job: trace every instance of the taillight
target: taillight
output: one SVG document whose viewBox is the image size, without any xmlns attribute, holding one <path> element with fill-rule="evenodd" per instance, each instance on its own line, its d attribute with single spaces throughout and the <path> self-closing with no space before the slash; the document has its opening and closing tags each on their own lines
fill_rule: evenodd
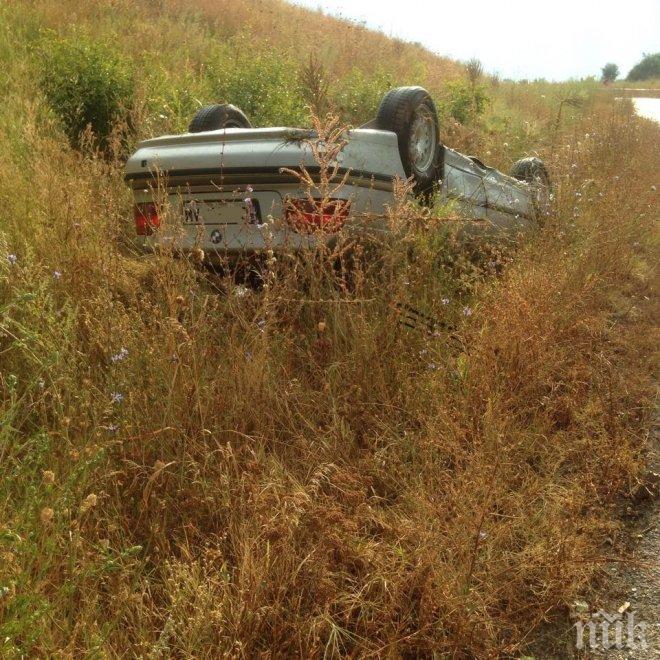
<svg viewBox="0 0 660 660">
<path fill-rule="evenodd" d="M 156 204 L 152 202 L 140 203 L 134 206 L 134 216 L 137 235 L 142 236 L 147 236 L 153 234 L 154 230 L 160 228 L 161 221 Z"/>
<path fill-rule="evenodd" d="M 342 199 L 287 199 L 285 206 L 285 215 L 287 223 L 296 231 L 300 233 L 313 233 L 321 231 L 330 233 L 338 231 L 344 224 L 348 216 L 350 208 L 350 202 Z"/>
</svg>

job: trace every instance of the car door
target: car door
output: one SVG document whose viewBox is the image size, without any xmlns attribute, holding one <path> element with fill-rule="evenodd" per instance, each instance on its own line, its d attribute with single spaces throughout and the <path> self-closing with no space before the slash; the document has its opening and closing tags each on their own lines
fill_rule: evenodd
<svg viewBox="0 0 660 660">
<path fill-rule="evenodd" d="M 526 229 L 533 225 L 531 200 L 529 190 L 524 185 L 494 169 L 489 169 L 484 178 L 488 210 L 487 215 L 490 222 L 495 228 L 515 232 Z"/>
<path fill-rule="evenodd" d="M 485 220 L 487 216 L 487 200 L 482 171 L 470 158 L 451 149 L 445 147 L 444 162 L 444 176 L 442 186 L 442 194 L 449 200 L 456 200 L 463 212 L 468 216 L 477 220 Z"/>
</svg>

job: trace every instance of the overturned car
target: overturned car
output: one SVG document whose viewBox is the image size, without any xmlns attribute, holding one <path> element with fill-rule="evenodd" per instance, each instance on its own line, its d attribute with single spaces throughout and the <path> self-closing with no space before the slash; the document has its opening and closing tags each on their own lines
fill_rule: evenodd
<svg viewBox="0 0 660 660">
<path fill-rule="evenodd" d="M 211 105 L 200 109 L 192 120 L 188 133 L 143 141 L 126 164 L 125 178 L 133 190 L 136 231 L 144 248 L 152 250 L 167 246 L 180 253 L 201 249 L 210 261 L 257 253 L 265 249 L 296 251 L 343 230 L 388 232 L 388 210 L 394 204 L 397 182 L 409 182 L 408 188 L 418 197 L 427 199 L 435 194 L 456 202 L 472 226 L 513 235 L 537 226 L 551 197 L 548 170 L 538 158 L 525 158 L 515 163 L 510 177 L 440 143 L 438 118 L 432 98 L 422 87 L 402 87 L 390 90 L 382 100 L 376 118 L 358 128 L 346 132 L 340 148 L 332 151 L 331 162 L 319 162 L 324 149 L 315 131 L 290 128 L 253 128 L 245 115 L 233 105 Z"/>
</svg>

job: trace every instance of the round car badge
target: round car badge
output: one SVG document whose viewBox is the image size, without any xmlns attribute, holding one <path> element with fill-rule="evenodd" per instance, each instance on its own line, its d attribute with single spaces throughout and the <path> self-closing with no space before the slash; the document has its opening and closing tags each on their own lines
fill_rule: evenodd
<svg viewBox="0 0 660 660">
<path fill-rule="evenodd" d="M 214 244 L 218 244 L 221 242 L 222 238 L 222 234 L 220 230 L 219 229 L 215 229 L 211 232 L 210 237 L 210 241 Z"/>
</svg>

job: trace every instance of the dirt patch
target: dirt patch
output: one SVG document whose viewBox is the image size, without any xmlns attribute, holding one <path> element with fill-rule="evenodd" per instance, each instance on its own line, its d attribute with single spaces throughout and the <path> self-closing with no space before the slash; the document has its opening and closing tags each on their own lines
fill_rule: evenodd
<svg viewBox="0 0 660 660">
<path fill-rule="evenodd" d="M 613 563 L 606 568 L 611 577 L 611 585 L 604 597 L 602 611 L 615 614 L 623 608 L 624 633 L 620 649 L 598 650 L 585 657 L 597 658 L 646 660 L 660 657 L 660 501 L 657 496 L 660 485 L 660 418 L 656 418 L 650 444 L 649 465 L 645 482 L 638 491 L 638 496 L 628 510 L 632 520 L 630 536 L 633 540 L 628 563 Z M 627 623 L 631 618 L 635 625 L 643 626 L 632 641 L 627 635 Z M 614 644 L 614 634 L 610 638 Z"/>
<path fill-rule="evenodd" d="M 622 514 L 628 523 L 624 532 L 625 538 L 613 553 L 619 556 L 621 561 L 613 561 L 605 566 L 600 582 L 586 600 L 576 600 L 569 616 L 543 629 L 524 657 L 540 660 L 647 660 L 660 657 L 660 498 L 660 417 L 656 417 L 649 441 L 648 465 L 644 480 L 630 502 L 623 505 Z M 584 624 L 582 648 L 578 648 L 576 622 Z M 603 621 L 609 623 L 609 649 L 604 644 Z M 590 640 L 589 621 L 594 621 L 595 647 Z M 617 649 L 616 630 L 617 621 L 621 621 L 621 636 Z M 634 626 L 634 634 L 630 635 L 630 625 Z"/>
</svg>

